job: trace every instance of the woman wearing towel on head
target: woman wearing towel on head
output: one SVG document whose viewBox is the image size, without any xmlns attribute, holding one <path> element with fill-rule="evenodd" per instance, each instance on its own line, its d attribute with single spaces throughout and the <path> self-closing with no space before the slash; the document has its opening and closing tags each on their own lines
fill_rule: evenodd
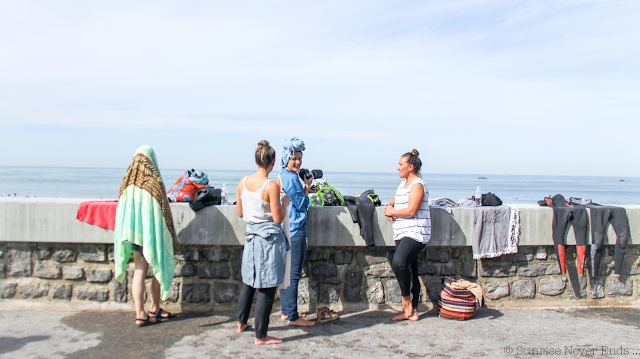
<svg viewBox="0 0 640 359">
<path fill-rule="evenodd" d="M 174 252 L 177 248 L 178 242 L 165 189 L 153 149 L 146 145 L 138 148 L 121 184 L 116 214 L 114 249 L 115 271 L 116 280 L 121 283 L 125 280 L 127 264 L 132 254 L 135 268 L 132 283 L 132 293 L 136 314 L 135 324 L 140 327 L 157 323 L 162 319 L 174 318 L 174 314 L 162 310 L 159 305 L 161 297 L 165 301 L 172 282 L 174 270 Z M 151 306 L 147 315 L 144 306 L 145 280 L 149 263 L 153 269 L 153 278 L 151 282 Z"/>
<path fill-rule="evenodd" d="M 282 312 L 282 320 L 288 320 L 288 326 L 311 326 L 315 324 L 300 317 L 297 306 L 298 292 L 298 284 L 300 280 L 305 259 L 307 244 L 307 232 L 306 228 L 307 210 L 309 206 L 309 199 L 308 194 L 317 191 L 310 188 L 314 177 L 306 179 L 303 186 L 298 175 L 302 164 L 302 153 L 305 149 L 304 142 L 295 137 L 283 141 L 283 152 L 280 164 L 282 168 L 280 179 L 281 190 L 291 199 L 288 207 L 289 215 L 289 226 L 291 246 L 291 257 L 290 284 L 288 288 L 280 290 L 280 297 Z"/>
<path fill-rule="evenodd" d="M 255 162 L 258 167 L 257 172 L 242 179 L 237 187 L 237 214 L 247 222 L 241 269 L 243 284 L 238 301 L 238 319 L 237 332 L 244 332 L 248 327 L 247 322 L 256 289 L 258 290 L 255 313 L 255 344 L 281 344 L 283 339 L 267 336 L 270 315 L 276 292 L 277 286 L 284 282 L 286 274 L 286 254 L 289 244 L 280 225 L 286 214 L 286 208 L 289 198 L 284 196 L 281 203 L 280 192 L 277 184 L 267 178 L 275 164 L 275 150 L 270 146 L 268 141 L 260 141 L 255 152 Z"/>
<path fill-rule="evenodd" d="M 422 163 L 418 151 L 414 149 L 410 152 L 403 154 L 400 158 L 398 167 L 399 177 L 404 179 L 398 188 L 395 195 L 386 206 L 384 213 L 393 224 L 394 239 L 396 244 L 396 249 L 392 262 L 392 267 L 399 284 L 402 295 L 402 307 L 403 313 L 394 317 L 393 320 L 418 320 L 417 310 L 420 294 L 420 286 L 418 274 L 417 257 L 431 237 L 431 228 L 427 186 L 420 174 Z"/>
</svg>

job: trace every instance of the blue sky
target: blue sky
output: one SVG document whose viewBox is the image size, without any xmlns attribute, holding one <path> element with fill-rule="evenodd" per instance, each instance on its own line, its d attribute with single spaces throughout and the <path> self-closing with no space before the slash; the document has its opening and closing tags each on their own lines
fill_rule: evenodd
<svg viewBox="0 0 640 359">
<path fill-rule="evenodd" d="M 126 167 L 139 144 L 154 146 L 162 168 L 252 169 L 254 147 L 261 138 L 271 141 L 279 154 L 281 140 L 296 135 L 308 144 L 303 165 L 333 171 L 394 172 L 399 155 L 414 148 L 420 151 L 426 173 L 457 173 L 640 176 L 640 152 L 637 145 L 640 122 L 640 2 L 634 0 L 454 1 L 293 1 L 175 2 L 159 1 L 61 2 L 0 1 L 0 166 Z"/>
</svg>

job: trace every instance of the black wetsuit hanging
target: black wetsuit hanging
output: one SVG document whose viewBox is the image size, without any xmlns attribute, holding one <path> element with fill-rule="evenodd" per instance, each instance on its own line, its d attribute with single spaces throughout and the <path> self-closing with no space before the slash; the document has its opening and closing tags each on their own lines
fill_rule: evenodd
<svg viewBox="0 0 640 359">
<path fill-rule="evenodd" d="M 568 205 L 563 196 L 558 194 L 547 200 L 547 205 L 553 208 L 552 236 L 558 261 L 562 274 L 566 274 L 566 246 L 564 236 L 570 220 L 573 226 L 576 241 L 577 261 L 577 270 L 579 274 L 583 274 L 586 255 L 588 216 L 585 206 L 574 206 Z"/>
<path fill-rule="evenodd" d="M 615 261 L 614 270 L 615 274 L 620 274 L 624 260 L 629 239 L 630 228 L 626 211 L 623 207 L 606 206 L 602 206 L 595 204 L 590 204 L 586 206 L 590 210 L 591 218 L 592 243 L 591 250 L 591 275 L 594 277 L 598 275 L 604 245 L 605 231 L 609 222 L 616 233 L 617 238 L 615 246 Z"/>
<path fill-rule="evenodd" d="M 375 246 L 373 231 L 373 219 L 375 212 L 375 206 L 380 204 L 378 197 L 373 190 L 369 189 L 357 196 L 344 196 L 344 199 L 351 216 L 354 223 L 358 223 L 361 235 L 364 239 L 367 246 Z"/>
<path fill-rule="evenodd" d="M 594 277 L 598 275 L 604 246 L 605 230 L 610 222 L 617 236 L 615 247 L 615 259 L 614 270 L 615 274 L 620 274 L 623 265 L 630 234 L 628 217 L 625 209 L 621 207 L 609 206 L 603 206 L 595 203 L 571 206 L 565 200 L 563 196 L 557 195 L 550 198 L 545 198 L 546 204 L 539 200 L 540 205 L 547 205 L 553 208 L 554 212 L 552 229 L 554 245 L 562 273 L 566 274 L 564 236 L 569 220 L 573 223 L 577 247 L 578 273 L 582 275 L 585 261 L 588 217 L 585 209 L 589 209 L 591 217 L 591 232 L 592 236 L 591 255 L 591 275 Z"/>
</svg>

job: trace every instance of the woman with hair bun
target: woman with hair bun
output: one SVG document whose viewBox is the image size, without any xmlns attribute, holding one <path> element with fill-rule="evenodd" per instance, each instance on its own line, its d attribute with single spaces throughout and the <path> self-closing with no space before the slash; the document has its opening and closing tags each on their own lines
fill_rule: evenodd
<svg viewBox="0 0 640 359">
<path fill-rule="evenodd" d="M 255 313 L 255 344 L 281 344 L 283 339 L 267 336 L 270 315 L 278 285 L 284 283 L 286 264 L 286 253 L 289 248 L 289 244 L 280 225 L 284 218 L 289 200 L 288 196 L 283 197 L 281 202 L 279 186 L 267 177 L 272 170 L 275 164 L 275 150 L 270 146 L 268 141 L 259 141 L 255 154 L 255 162 L 258 167 L 257 172 L 242 179 L 239 183 L 237 189 L 237 214 L 247 222 L 241 269 L 243 284 L 238 301 L 238 319 L 237 332 L 243 332 L 250 326 L 247 324 L 256 288 L 258 292 Z"/>
<path fill-rule="evenodd" d="M 420 286 L 418 274 L 417 257 L 431 237 L 431 227 L 427 185 L 423 180 L 420 173 L 422 164 L 417 149 L 401 155 L 398 166 L 399 177 L 404 179 L 398 188 L 395 195 L 386 206 L 384 213 L 393 224 L 394 239 L 396 244 L 396 250 L 392 262 L 392 267 L 399 284 L 402 295 L 402 313 L 392 318 L 397 321 L 408 319 L 414 321 L 418 320 L 417 310 L 420 294 Z"/>
</svg>

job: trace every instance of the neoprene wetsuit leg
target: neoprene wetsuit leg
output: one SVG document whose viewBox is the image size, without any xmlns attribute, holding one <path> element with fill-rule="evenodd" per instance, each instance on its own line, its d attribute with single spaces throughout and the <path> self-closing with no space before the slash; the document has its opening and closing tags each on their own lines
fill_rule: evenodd
<svg viewBox="0 0 640 359">
<path fill-rule="evenodd" d="M 588 215 L 585 206 L 568 206 L 563 196 L 558 194 L 552 197 L 553 203 L 552 207 L 554 212 L 552 226 L 552 235 L 558 261 L 562 274 L 566 274 L 566 255 L 565 240 L 564 236 L 570 220 L 573 225 L 577 248 L 577 269 L 579 274 L 583 274 L 586 257 L 587 230 L 588 224 Z"/>
<path fill-rule="evenodd" d="M 621 274 L 621 271 L 626 253 L 628 242 L 629 240 L 630 228 L 626 210 L 621 207 L 612 207 L 610 221 L 613 227 L 617 237 L 615 248 L 615 259 L 614 274 Z"/>
<path fill-rule="evenodd" d="M 591 214 L 592 228 L 591 265 L 591 275 L 594 277 L 598 275 L 604 246 L 605 231 L 608 223 L 610 222 L 616 234 L 615 258 L 614 273 L 620 274 L 626 253 L 630 231 L 628 219 L 625 209 L 621 207 L 607 206 L 589 205 Z"/>
<path fill-rule="evenodd" d="M 591 276 L 594 277 L 598 276 L 602 254 L 604 247 L 604 241 L 605 233 L 604 233 L 610 214 L 610 209 L 602 206 L 594 207 L 596 206 L 589 206 L 591 215 L 591 232 L 592 236 L 591 255 Z"/>
</svg>

